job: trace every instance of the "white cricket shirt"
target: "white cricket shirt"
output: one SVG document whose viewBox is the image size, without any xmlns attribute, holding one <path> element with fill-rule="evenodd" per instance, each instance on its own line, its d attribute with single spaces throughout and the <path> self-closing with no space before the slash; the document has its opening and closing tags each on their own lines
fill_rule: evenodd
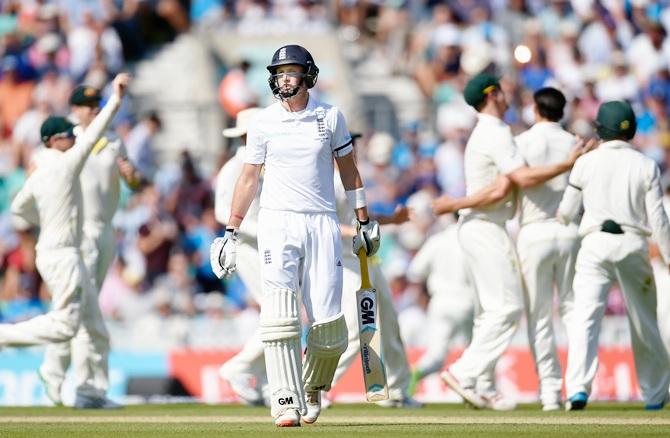
<svg viewBox="0 0 670 438">
<path fill-rule="evenodd" d="M 472 291 L 473 286 L 468 276 L 465 264 L 465 258 L 458 240 L 457 232 L 459 227 L 455 224 L 451 224 L 444 230 L 437 234 L 431 236 L 422 246 L 409 265 L 407 276 L 409 280 L 415 282 L 426 281 L 428 291 L 431 296 L 450 294 L 455 298 L 460 296 L 455 294 L 467 294 Z"/>
<path fill-rule="evenodd" d="M 478 122 L 473 130 L 466 146 L 464 160 L 466 188 L 467 195 L 473 194 L 492 183 L 499 174 L 508 174 L 525 164 L 515 144 L 510 127 L 501 120 L 488 114 L 478 113 Z M 514 216 L 516 208 L 516 195 L 513 190 L 506 198 L 495 204 L 486 207 L 460 210 L 460 215 L 468 217 L 474 217 L 502 224 Z"/>
<path fill-rule="evenodd" d="M 244 158 L 246 154 L 246 148 L 239 145 L 234 156 L 226 162 L 217 175 L 215 191 L 215 215 L 218 222 L 225 225 L 229 219 L 231 214 L 232 200 L 235 186 L 244 166 Z M 264 177 L 262 171 L 256 195 L 249 208 L 239 229 L 239 233 L 255 240 L 257 236 L 257 226 L 259 206 L 259 197 L 263 182 Z"/>
<path fill-rule="evenodd" d="M 260 199 L 260 206 L 267 209 L 308 213 L 313 212 L 336 212 L 333 181 L 334 169 L 333 156 L 344 156 L 353 150 L 352 141 L 342 114 L 336 107 L 318 101 L 310 95 L 307 106 L 303 111 L 295 112 L 286 111 L 279 102 L 264 109 L 254 117 L 249 127 L 247 138 L 246 164 L 265 164 L 265 177 Z"/>
<path fill-rule="evenodd" d="M 516 137 L 515 142 L 522 157 L 529 166 L 541 166 L 559 163 L 567 159 L 576 141 L 575 137 L 563 129 L 559 123 L 543 121 L 537 123 L 529 129 Z M 540 185 L 521 190 L 520 194 L 521 210 L 520 221 L 522 225 L 534 222 L 550 220 L 555 220 L 557 210 L 568 182 L 569 173 L 565 172 Z"/>
<path fill-rule="evenodd" d="M 585 209 L 580 228 L 580 236 L 599 229 L 604 220 L 610 219 L 627 228 L 639 231 L 641 234 L 650 235 L 652 230 L 661 252 L 666 263 L 670 263 L 670 224 L 663 206 L 663 194 L 660 181 L 660 170 L 654 161 L 637 151 L 627 142 L 615 140 L 603 143 L 596 149 L 579 158 L 575 164 L 569 178 L 569 185 L 559 207 L 559 215 L 566 221 L 574 217 L 582 203 Z"/>
<path fill-rule="evenodd" d="M 117 209 L 120 197 L 120 174 L 116 159 L 121 158 L 127 158 L 127 152 L 121 140 L 112 133 L 107 133 L 101 137 L 92 150 L 80 175 L 84 207 L 84 222 L 110 224 Z M 80 136 L 83 130 L 78 126 L 75 130 L 75 135 Z"/>
<path fill-rule="evenodd" d="M 44 249 L 56 249 L 68 247 L 79 247 L 81 242 L 83 218 L 83 207 L 82 192 L 79 176 L 87 158 L 119 107 L 121 101 L 116 95 L 112 95 L 107 103 L 82 135 L 78 136 L 74 145 L 68 150 L 64 152 L 48 148 L 42 152 L 36 169 L 13 200 L 11 208 L 12 214 L 29 220 L 34 218 L 32 214 L 37 209 L 40 231 L 36 247 L 38 251 Z"/>
</svg>

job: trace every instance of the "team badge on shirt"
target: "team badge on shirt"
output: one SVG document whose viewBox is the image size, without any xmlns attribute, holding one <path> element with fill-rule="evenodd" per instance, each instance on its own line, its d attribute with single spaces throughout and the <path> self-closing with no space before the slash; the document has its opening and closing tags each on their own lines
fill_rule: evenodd
<svg viewBox="0 0 670 438">
<path fill-rule="evenodd" d="M 323 139 L 327 139 L 328 137 L 325 124 L 325 113 L 322 108 L 318 108 L 315 112 L 316 112 L 316 116 L 318 133 L 319 138 Z"/>
</svg>

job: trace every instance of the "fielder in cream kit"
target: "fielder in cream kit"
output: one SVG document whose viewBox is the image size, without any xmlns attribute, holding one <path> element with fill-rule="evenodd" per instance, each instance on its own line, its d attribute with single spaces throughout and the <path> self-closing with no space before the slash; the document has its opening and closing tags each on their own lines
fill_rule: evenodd
<svg viewBox="0 0 670 438">
<path fill-rule="evenodd" d="M 301 46 L 289 45 L 277 49 L 268 68 L 270 86 L 278 101 L 255 116 L 248 130 L 245 163 L 234 190 L 231 212 L 224 236 L 213 241 L 210 253 L 213 271 L 221 278 L 235 271 L 238 230 L 257 192 L 261 168 L 265 169 L 258 219 L 258 244 L 260 256 L 263 296 L 261 307 L 261 338 L 265 346 L 266 367 L 271 396 L 271 413 L 278 427 L 292 427 L 316 421 L 321 411 L 321 391 L 329 391 L 338 360 L 347 347 L 347 328 L 341 309 L 342 280 L 341 239 L 336 212 L 333 179 L 335 157 L 347 196 L 357 216 L 358 242 L 353 248 L 355 252 L 362 248 L 371 256 L 379 247 L 379 225 L 368 217 L 363 185 L 351 153 L 353 146 L 344 118 L 337 108 L 316 100 L 307 90 L 316 84 L 318 69 L 310 53 Z M 300 304 L 304 307 L 310 327 L 308 334 L 304 368 L 301 359 L 301 337 Z"/>
<path fill-rule="evenodd" d="M 553 330 L 553 293 L 555 285 L 558 295 L 559 313 L 566 327 L 571 325 L 569 317 L 572 311 L 574 298 L 572 290 L 575 262 L 579 246 L 578 227 L 576 223 L 562 224 L 556 219 L 556 211 L 568 182 L 568 174 L 564 173 L 542 184 L 520 191 L 520 229 L 517 239 L 517 248 L 526 287 L 525 301 L 529 341 L 540 382 L 540 400 L 545 411 L 560 409 L 562 376 Z M 565 98 L 559 90 L 552 88 L 543 88 L 534 93 L 536 123 L 528 130 L 514 138 L 520 153 L 528 165 L 534 166 L 560 162 L 568 157 L 576 141 L 575 137 L 563 129 L 560 124 L 566 102 Z"/>
<path fill-rule="evenodd" d="M 17 324 L 0 324 L 0 346 L 10 345 L 19 346 L 70 341 L 78 332 L 80 325 L 88 332 L 95 331 L 94 321 L 84 316 L 89 312 L 88 306 L 98 304 L 89 302 L 89 297 L 96 296 L 81 254 L 82 232 L 84 215 L 80 174 L 91 151 L 100 138 L 119 107 L 129 81 L 128 74 L 119 74 L 113 81 L 114 91 L 105 106 L 81 135 L 74 139 L 73 124 L 62 117 L 49 117 L 41 126 L 41 136 L 47 148 L 36 168 L 12 202 L 12 214 L 17 222 L 40 224 L 40 233 L 36 247 L 37 252 L 36 265 L 52 294 L 52 308 L 48 313 Z"/>
<path fill-rule="evenodd" d="M 97 141 L 80 175 L 83 204 L 83 234 L 81 252 L 93 286 L 86 290 L 91 294 L 87 299 L 89 304 L 82 313 L 82 319 L 91 321 L 82 325 L 72 341 L 52 344 L 47 347 L 42 365 L 38 372 L 45 385 L 47 395 L 56 404 L 61 403 L 61 388 L 67 370 L 72 360 L 76 384 L 75 408 L 113 408 L 119 406 L 105 397 L 109 385 L 108 376 L 109 336 L 98 303 L 98 295 L 114 256 L 115 242 L 111 221 L 117 208 L 120 196 L 120 177 L 124 178 L 131 188 L 139 187 L 140 178 L 128 159 L 124 145 L 118 137 L 108 132 Z M 99 90 L 88 86 L 79 86 L 71 93 L 70 100 L 74 119 L 79 123 L 74 129 L 75 136 L 81 136 L 97 114 L 101 96 Z M 39 155 L 36 159 L 36 166 L 40 165 Z"/>
<path fill-rule="evenodd" d="M 445 195 L 432 203 L 435 213 L 444 213 L 462 209 L 458 235 L 470 275 L 474 282 L 478 301 L 481 309 L 475 320 L 472 341 L 460 358 L 441 375 L 447 384 L 473 406 L 494 408 L 505 398 L 495 389 L 493 375 L 497 361 L 506 349 L 516 329 L 523 310 L 523 286 L 519 263 L 515 247 L 505 228 L 505 222 L 514 216 L 516 205 L 512 184 L 523 189 L 538 185 L 570 169 L 578 157 L 594 145 L 579 142 L 567 158 L 559 163 L 531 166 L 527 165 L 516 147 L 510 128 L 502 119 L 508 105 L 497 77 L 483 73 L 471 79 L 464 88 L 465 101 L 478 111 L 478 121 L 467 144 L 465 154 L 465 169 L 467 197 L 454 200 Z M 487 389 L 481 382 L 489 382 Z"/>
<path fill-rule="evenodd" d="M 611 283 L 618 282 L 622 291 L 628 316 L 635 365 L 642 396 L 648 410 L 660 410 L 669 401 L 668 389 L 670 382 L 670 361 L 658 328 L 656 287 L 649 258 L 647 238 L 653 233 L 665 265 L 670 267 L 670 224 L 663 206 L 660 171 L 655 162 L 638 151 L 629 143 L 636 133 L 636 117 L 630 105 L 622 100 L 601 104 L 596 120 L 598 136 L 603 140 L 598 149 L 578 160 L 569 178 L 569 183 L 559 207 L 558 217 L 565 222 L 570 221 L 583 206 L 584 212 L 579 231 L 583 237 L 577 258 L 574 282 L 575 306 L 568 332 L 569 348 L 566 374 L 567 410 L 580 410 L 586 407 L 598 365 L 598 338 Z"/>
<path fill-rule="evenodd" d="M 442 231 L 429 237 L 413 258 L 408 268 L 407 278 L 414 283 L 425 283 L 431 298 L 428 307 L 428 329 L 433 339 L 438 339 L 440 342 L 430 342 L 425 351 L 417 363 L 412 373 L 409 393 L 413 394 L 419 381 L 429 375 L 440 371 L 443 367 L 449 349 L 453 347 L 454 340 L 460 333 L 467 342 L 471 336 L 476 300 L 472 281 L 469 277 L 458 238 L 458 225 L 452 221 Z"/>
</svg>

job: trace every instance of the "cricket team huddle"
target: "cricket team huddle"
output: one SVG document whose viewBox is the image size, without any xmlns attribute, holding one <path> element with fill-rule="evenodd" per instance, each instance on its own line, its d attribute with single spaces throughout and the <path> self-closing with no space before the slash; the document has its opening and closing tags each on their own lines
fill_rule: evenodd
<svg viewBox="0 0 670 438">
<path fill-rule="evenodd" d="M 463 90 L 464 101 L 478 113 L 464 153 L 465 197 L 440 196 L 431 203 L 435 215 L 459 215 L 440 236 L 440 253 L 460 255 L 448 269 L 446 281 L 468 283 L 474 291 L 478 309 L 450 309 L 473 328 L 470 342 L 459 359 L 439 375 L 445 383 L 476 409 L 511 410 L 517 405 L 497 390 L 494 369 L 525 313 L 529 340 L 540 383 L 540 402 L 544 411 L 585 409 L 598 366 L 598 337 L 610 287 L 618 282 L 626 303 L 637 375 L 646 410 L 662 409 L 669 400 L 670 360 L 657 326 L 655 281 L 649 258 L 648 239 L 652 236 L 665 264 L 670 270 L 670 224 L 664 206 L 660 171 L 656 163 L 629 144 L 637 129 L 636 115 L 626 100 L 601 103 L 595 120 L 597 139 L 579 139 L 561 126 L 567 99 L 560 90 L 548 86 L 533 93 L 535 125 L 515 138 L 504 119 L 508 104 L 498 76 L 485 72 L 471 76 Z M 298 44 L 278 47 L 268 65 L 268 84 L 277 102 L 265 108 L 250 108 L 238 113 L 235 127 L 224 130 L 223 136 L 240 141 L 234 156 L 225 163 L 216 179 L 215 215 L 226 231 L 210 244 L 210 268 L 219 279 L 238 274 L 261 307 L 259 326 L 242 350 L 220 368 L 220 374 L 244 402 L 268 405 L 277 427 L 315 423 L 327 401 L 324 396 L 361 352 L 368 400 L 392 407 L 421 407 L 411 394 L 421 378 L 442 368 L 445 351 L 437 349 L 410 371 L 387 281 L 374 257 L 379 248 L 384 226 L 412 221 L 413 210 L 400 206 L 388 215 L 369 215 L 366 193 L 354 153 L 355 145 L 341 111 L 310 94 L 320 71 L 310 52 Z M 142 175 L 132 164 L 122 143 L 107 129 L 127 93 L 131 77 L 121 72 L 112 81 L 112 94 L 100 109 L 100 90 L 82 85 L 69 96 L 76 124 L 64 117 L 49 116 L 39 128 L 44 147 L 33 156 L 26 182 L 11 202 L 12 223 L 18 230 L 38 226 L 36 267 L 52 294 L 51 311 L 16 324 L 0 324 L 0 346 L 48 345 L 38 372 L 50 400 L 61 404 L 61 387 L 70 363 L 76 379 L 75 407 L 101 409 L 121 407 L 107 397 L 109 338 L 97 298 L 114 255 L 112 218 L 119 202 L 121 178 L 132 188 L 141 185 Z M 553 332 L 554 290 L 568 337 L 568 359 L 564 383 Z M 515 244 L 505 224 L 518 213 L 520 228 Z M 441 261 L 429 256 L 424 270 Z M 301 338 L 306 329 L 304 356 Z M 568 399 L 561 397 L 563 383 Z"/>
</svg>

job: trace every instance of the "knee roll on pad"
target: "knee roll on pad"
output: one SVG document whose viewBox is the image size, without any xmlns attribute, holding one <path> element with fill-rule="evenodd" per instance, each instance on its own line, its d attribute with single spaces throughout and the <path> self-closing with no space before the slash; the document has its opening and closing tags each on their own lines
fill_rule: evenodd
<svg viewBox="0 0 670 438">
<path fill-rule="evenodd" d="M 271 415 L 276 418 L 287 410 L 296 409 L 303 415 L 307 414 L 302 382 L 302 367 L 300 337 L 301 330 L 296 292 L 289 289 L 274 289 L 264 295 L 261 309 L 260 332 L 261 339 L 264 344 L 267 376 L 271 394 Z"/>
<path fill-rule="evenodd" d="M 333 317 L 314 323 L 307 337 L 307 348 L 303 376 L 306 391 L 330 390 L 332 382 L 340 357 L 347 350 L 348 340 L 348 332 L 344 315 L 340 313 Z"/>
</svg>

